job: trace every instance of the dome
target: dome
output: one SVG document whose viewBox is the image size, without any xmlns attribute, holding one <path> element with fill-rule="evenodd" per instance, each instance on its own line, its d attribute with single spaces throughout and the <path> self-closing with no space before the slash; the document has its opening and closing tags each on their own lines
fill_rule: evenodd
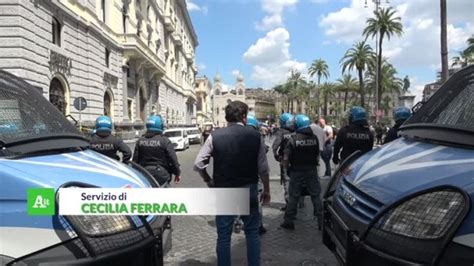
<svg viewBox="0 0 474 266">
<path fill-rule="evenodd" d="M 221 76 L 218 74 L 217 73 L 215 77 L 214 78 L 215 83 L 216 82 L 220 82 L 221 80 Z"/>
<path fill-rule="evenodd" d="M 243 82 L 244 80 L 244 78 L 242 74 L 238 74 L 240 75 L 237 75 L 237 82 Z"/>
</svg>

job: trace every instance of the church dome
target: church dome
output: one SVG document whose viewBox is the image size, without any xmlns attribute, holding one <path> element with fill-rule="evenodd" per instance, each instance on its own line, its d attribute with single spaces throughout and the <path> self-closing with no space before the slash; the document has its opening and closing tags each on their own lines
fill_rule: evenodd
<svg viewBox="0 0 474 266">
<path fill-rule="evenodd" d="M 242 74 L 238 74 L 240 75 L 237 75 L 237 82 L 243 82 L 244 80 L 244 76 Z"/>
<path fill-rule="evenodd" d="M 214 81 L 217 82 L 221 82 L 221 76 L 218 74 L 216 74 L 215 78 L 214 76 Z"/>
</svg>

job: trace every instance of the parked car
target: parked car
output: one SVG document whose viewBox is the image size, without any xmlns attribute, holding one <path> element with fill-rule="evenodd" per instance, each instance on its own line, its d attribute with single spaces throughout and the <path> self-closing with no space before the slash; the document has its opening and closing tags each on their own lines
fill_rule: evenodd
<svg viewBox="0 0 474 266">
<path fill-rule="evenodd" d="M 201 133 L 197 127 L 193 127 L 191 128 L 187 128 L 186 130 L 188 135 L 188 139 L 190 144 L 197 144 L 201 143 Z"/>
<path fill-rule="evenodd" d="M 425 102 L 401 128 L 400 138 L 362 156 L 354 154 L 343 162 L 334 175 L 324 196 L 324 214 L 323 241 L 343 265 L 474 265 L 474 166 L 474 65 L 456 72 L 426 103 Z"/>
<path fill-rule="evenodd" d="M 164 135 L 170 139 L 170 140 L 173 144 L 175 148 L 175 150 L 185 150 L 189 148 L 189 141 L 187 133 L 187 130 L 184 128 L 171 128 L 173 129 L 169 129 L 165 130 Z"/>
<path fill-rule="evenodd" d="M 35 88 L 24 81 L 6 72 L 0 70 L 0 238 L 0 265 L 60 265 L 89 265 L 97 263 L 104 265 L 155 265 L 163 263 L 163 248 L 171 241 L 170 217 L 158 216 L 139 217 L 135 216 L 71 216 L 67 217 L 58 215 L 42 216 L 29 216 L 27 209 L 27 190 L 33 188 L 52 188 L 56 191 L 62 187 L 96 187 L 113 188 L 128 187 L 132 188 L 158 187 L 158 183 L 142 167 L 126 165 L 90 150 L 88 140 L 51 104 Z"/>
</svg>

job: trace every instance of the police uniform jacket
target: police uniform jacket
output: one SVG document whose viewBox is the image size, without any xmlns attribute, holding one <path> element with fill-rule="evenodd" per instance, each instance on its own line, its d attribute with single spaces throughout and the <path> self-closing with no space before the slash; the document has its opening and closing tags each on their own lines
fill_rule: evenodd
<svg viewBox="0 0 474 266">
<path fill-rule="evenodd" d="M 137 141 L 134 152 L 133 161 L 137 163 L 146 168 L 149 167 L 160 166 L 167 170 L 171 174 L 178 176 L 181 174 L 180 167 L 172 142 L 165 136 L 159 134 L 153 133 L 148 133 Z"/>
<path fill-rule="evenodd" d="M 93 150 L 111 158 L 118 160 L 117 151 L 120 151 L 123 155 L 123 162 L 130 160 L 132 154 L 130 148 L 124 143 L 122 139 L 116 137 L 109 133 L 106 134 L 98 133 L 91 137 L 90 142 L 90 148 Z"/>
<path fill-rule="evenodd" d="M 291 137 L 292 133 L 290 130 L 283 128 L 279 128 L 276 132 L 274 141 L 272 145 L 272 149 L 274 156 L 277 161 L 280 161 L 287 143 L 287 140 Z"/>
<path fill-rule="evenodd" d="M 312 129 L 308 127 L 292 135 L 288 142 L 284 151 L 285 158 L 288 158 L 290 171 L 308 171 L 317 170 L 318 160 L 318 156 L 320 151 L 318 137 L 314 135 Z"/>
<path fill-rule="evenodd" d="M 363 154 L 371 150 L 372 150 L 374 142 L 374 136 L 367 125 L 359 124 L 351 124 L 346 126 L 339 130 L 334 146 L 334 157 L 338 158 L 340 150 L 341 152 L 340 157 L 342 161 L 350 155 L 359 149 Z"/>
</svg>

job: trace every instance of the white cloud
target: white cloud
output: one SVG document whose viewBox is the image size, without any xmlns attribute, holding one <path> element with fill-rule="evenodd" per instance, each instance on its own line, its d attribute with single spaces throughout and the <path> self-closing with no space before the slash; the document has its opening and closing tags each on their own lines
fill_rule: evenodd
<svg viewBox="0 0 474 266">
<path fill-rule="evenodd" d="M 294 6 L 299 0 L 262 0 L 261 2 L 263 11 L 268 14 L 261 21 L 256 23 L 256 29 L 260 31 L 268 31 L 284 25 L 282 15 L 285 8 Z"/>
<path fill-rule="evenodd" d="M 290 70 L 294 69 L 302 72 L 306 72 L 307 64 L 293 59 L 289 51 L 290 41 L 290 33 L 284 28 L 280 27 L 269 32 L 263 37 L 257 40 L 256 43 L 252 44 L 244 54 L 243 57 L 245 61 L 253 66 L 253 71 L 251 78 L 255 81 L 257 86 L 270 87 L 285 81 Z"/>
<path fill-rule="evenodd" d="M 186 0 L 187 8 L 189 12 L 203 12 L 201 13 L 206 14 L 208 13 L 208 9 L 207 6 L 200 6 L 190 0 Z"/>
<path fill-rule="evenodd" d="M 416 66 L 430 66 L 439 64 L 440 58 L 440 43 L 439 36 L 440 32 L 439 19 L 439 3 L 433 4 L 433 0 L 419 0 L 415 1 L 401 0 L 391 0 L 390 5 L 396 8 L 398 15 L 402 17 L 402 21 L 404 28 L 404 33 L 401 37 L 393 36 L 390 41 L 384 39 L 384 56 L 389 57 L 392 62 L 399 67 Z M 350 44 L 363 38 L 361 35 L 365 26 L 366 18 L 372 16 L 373 7 L 365 8 L 363 1 L 357 0 L 352 0 L 349 7 L 345 7 L 337 11 L 322 16 L 319 22 L 319 26 L 324 29 L 326 35 L 331 38 L 340 43 Z M 474 10 L 474 1 L 470 0 L 451 0 L 448 4 L 448 46 L 450 53 L 463 49 L 466 45 L 466 39 L 472 34 L 474 34 L 474 25 L 472 17 L 472 10 Z M 375 46 L 375 40 L 368 39 L 371 45 Z M 451 53 L 450 57 L 455 55 Z"/>
<path fill-rule="evenodd" d="M 232 76 L 236 77 L 240 75 L 241 74 L 239 70 L 235 69 L 236 70 L 232 70 L 231 75 L 232 73 Z"/>
<path fill-rule="evenodd" d="M 207 66 L 205 64 L 201 63 L 197 64 L 198 71 L 201 72 L 205 70 Z"/>
</svg>

